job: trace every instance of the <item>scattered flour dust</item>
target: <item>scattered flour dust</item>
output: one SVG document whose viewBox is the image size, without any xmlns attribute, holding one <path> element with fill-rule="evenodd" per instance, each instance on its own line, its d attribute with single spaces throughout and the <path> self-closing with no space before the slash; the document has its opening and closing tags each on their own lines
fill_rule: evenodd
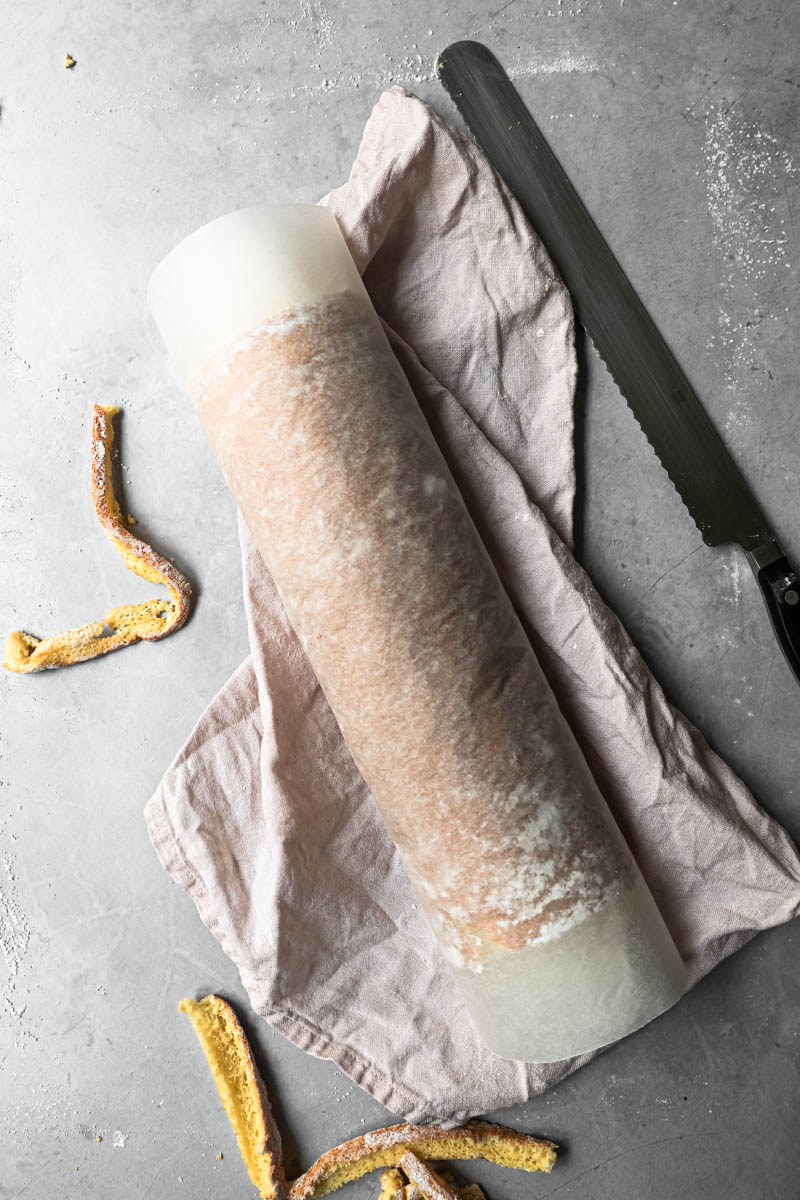
<svg viewBox="0 0 800 1200">
<path fill-rule="evenodd" d="M 563 52 L 549 57 L 524 61 L 511 62 L 507 67 L 507 73 L 511 79 L 534 75 L 575 74 L 590 74 L 598 69 L 597 64 L 585 56 L 567 52 Z"/>
<path fill-rule="evenodd" d="M 788 250 L 786 182 L 797 172 L 791 157 L 774 136 L 753 120 L 736 116 L 730 107 L 715 107 L 706 113 L 704 140 L 705 185 L 715 247 L 724 265 L 723 296 L 719 319 L 719 343 L 723 351 L 726 383 L 734 393 L 746 383 L 746 374 L 758 366 L 759 341 L 765 324 L 783 317 L 758 305 L 761 294 L 779 282 L 781 274 L 789 268 Z M 728 432 L 733 425 L 747 425 L 750 419 L 745 403 L 741 402 L 734 406 L 727 422 Z"/>
<path fill-rule="evenodd" d="M 362 23 L 363 43 L 358 46 L 358 24 L 349 33 L 344 43 L 333 13 L 322 0 L 303 0 L 293 17 L 285 21 L 286 28 L 302 48 L 306 61 L 316 74 L 316 79 L 273 92 L 265 90 L 259 81 L 249 83 L 233 101 L 246 97 L 252 102 L 272 105 L 290 101 L 321 99 L 336 93 L 357 91 L 362 88 L 375 92 L 394 85 L 409 87 L 436 81 L 436 60 L 432 55 L 434 29 L 416 32 L 416 40 L 382 51 L 380 35 L 375 43 L 375 33 Z M 539 75 L 589 73 L 598 70 L 598 66 L 583 55 L 568 50 L 552 54 L 506 61 L 506 69 L 512 78 Z M 246 35 L 240 36 L 234 48 L 234 60 L 242 66 L 251 59 L 253 41 L 263 50 L 268 43 L 268 33 L 275 17 L 270 8 L 280 11 L 272 0 L 263 14 L 248 27 Z M 509 6 L 500 9 L 491 24 L 505 25 L 532 17 L 575 18 L 584 12 L 581 0 L 552 0 L 551 6 L 533 14 L 514 13 Z M 350 57 L 349 51 L 360 50 L 367 65 L 358 70 L 343 69 L 341 64 Z M 482 23 L 473 33 L 477 38 L 485 28 Z"/>
<path fill-rule="evenodd" d="M 334 23 L 325 5 L 319 2 L 311 3 L 306 0 L 301 6 L 301 18 L 304 25 L 313 50 L 320 52 L 335 44 L 337 31 Z"/>
<path fill-rule="evenodd" d="M 113 1134 L 112 1143 L 115 1148 L 125 1148 L 128 1135 L 120 1130 L 114 1130 Z"/>
<path fill-rule="evenodd" d="M 742 565 L 743 559 L 741 551 L 737 548 L 730 549 L 730 557 L 728 562 L 721 558 L 719 563 L 720 577 L 720 590 L 723 600 L 735 609 L 740 605 L 742 594 Z"/>
<path fill-rule="evenodd" d="M 0 973 L 0 1013 L 15 1020 L 14 1028 L 18 1034 L 15 1044 L 20 1049 L 26 1041 L 35 1040 L 34 1035 L 22 1024 L 27 1005 L 17 1005 L 15 993 L 19 974 L 27 953 L 31 936 L 28 918 L 19 904 L 14 855 L 5 848 L 0 855 L 0 951 L 2 955 L 1 969 L 5 965 L 5 977 Z"/>
<path fill-rule="evenodd" d="M 30 931 L 27 919 L 20 906 L 18 901 L 16 876 L 14 872 L 14 859 L 10 852 L 4 851 L 1 856 L 2 868 L 0 872 L 0 944 L 5 962 L 9 980 L 15 980 L 27 951 L 30 940 Z"/>
<path fill-rule="evenodd" d="M 78 1110 L 67 1110 L 62 1100 L 49 1095 L 49 1084 L 43 1083 L 33 1088 L 23 1102 L 18 1104 L 4 1104 L 0 1110 L 0 1132 L 6 1153 L 11 1145 L 22 1151 L 24 1146 L 28 1151 L 35 1138 L 46 1137 L 50 1143 L 61 1143 L 68 1139 L 75 1123 Z"/>
</svg>

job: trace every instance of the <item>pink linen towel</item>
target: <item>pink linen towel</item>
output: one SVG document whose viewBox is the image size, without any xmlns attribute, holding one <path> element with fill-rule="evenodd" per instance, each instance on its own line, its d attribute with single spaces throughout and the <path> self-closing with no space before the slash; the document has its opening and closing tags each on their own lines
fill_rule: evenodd
<svg viewBox="0 0 800 1200">
<path fill-rule="evenodd" d="M 479 151 L 417 99 L 396 87 L 382 96 L 369 120 L 349 181 L 323 200 L 335 213 L 392 343 L 562 708 L 661 908 L 694 983 L 753 935 L 800 912 L 800 861 L 792 842 L 681 713 L 672 708 L 622 627 L 572 555 L 574 346 L 571 303 L 540 242 Z M 520 1102 L 553 1084 L 590 1057 L 540 1066 L 497 1059 L 479 1042 L 378 814 L 245 526 L 240 523 L 250 655 L 207 709 L 145 810 L 149 833 L 164 867 L 193 898 L 202 919 L 237 966 L 254 1009 L 305 1051 L 331 1059 L 388 1108 L 409 1120 L 457 1119 Z"/>
</svg>

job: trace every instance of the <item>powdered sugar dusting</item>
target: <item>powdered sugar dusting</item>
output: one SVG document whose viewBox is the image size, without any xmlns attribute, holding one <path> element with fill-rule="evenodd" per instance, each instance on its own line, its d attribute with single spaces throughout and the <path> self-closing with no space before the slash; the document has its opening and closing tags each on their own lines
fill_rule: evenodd
<svg viewBox="0 0 800 1200">
<path fill-rule="evenodd" d="M 279 91 L 266 90 L 258 81 L 248 83 L 241 93 L 233 96 L 234 102 L 247 97 L 249 103 L 272 105 L 295 101 L 329 98 L 336 94 L 357 92 L 362 89 L 375 92 L 394 86 L 412 88 L 416 85 L 432 83 L 437 79 L 438 55 L 432 58 L 428 49 L 415 42 L 403 52 L 386 52 L 378 56 L 375 65 L 362 67 L 357 70 L 342 69 L 337 65 L 325 67 L 326 54 L 320 54 L 320 61 L 313 63 L 318 77 L 314 82 L 299 82 Z M 564 50 L 553 54 L 511 58 L 505 65 L 510 78 L 515 79 L 533 76 L 588 74 L 599 70 L 598 64 L 585 54 Z M 337 45 L 332 39 L 323 46 L 312 44 L 309 49 L 313 55 L 326 48 L 329 54 Z M 335 32 L 331 29 L 328 36 L 335 39 Z"/>
<path fill-rule="evenodd" d="M 0 859 L 3 868 L 0 874 L 0 947 L 3 953 L 9 978 L 13 980 L 18 974 L 30 942 L 30 932 L 26 916 L 19 905 L 14 867 L 14 859 L 10 852 L 5 851 Z"/>
<path fill-rule="evenodd" d="M 513 79 L 528 76 L 567 74 L 588 74 L 598 70 L 597 64 L 585 55 L 564 51 L 549 57 L 541 57 L 532 59 L 512 61 L 507 68 L 507 74 Z"/>
<path fill-rule="evenodd" d="M 0 949 L 6 970 L 6 980 L 0 998 L 0 1011 L 5 1016 L 7 1025 L 9 1017 L 13 1020 L 19 1035 L 16 1044 L 19 1049 L 26 1041 L 35 1040 L 33 1035 L 22 1022 L 26 1011 L 26 1005 L 18 1003 L 16 998 L 17 980 L 28 951 L 31 936 L 28 918 L 19 901 L 15 857 L 10 850 L 6 849 L 0 855 Z"/>
<path fill-rule="evenodd" d="M 581 923 L 630 882 L 633 870 L 546 683 L 428 427 L 365 298 L 344 291 L 274 317 L 221 350 L 190 384 L 203 423 L 360 772 L 370 787 L 442 947 L 454 965 L 480 972 L 483 955 L 494 946 L 516 950 Z"/>
<path fill-rule="evenodd" d="M 29 1090 L 29 1094 L 18 1103 L 4 1105 L 0 1113 L 0 1129 L 6 1146 L 16 1143 L 19 1148 L 30 1143 L 34 1134 L 46 1135 L 50 1142 L 63 1143 L 78 1127 L 76 1121 L 78 1114 L 76 1109 L 68 1110 L 62 1097 L 50 1096 L 50 1085 L 46 1082 L 41 1082 Z"/>
<path fill-rule="evenodd" d="M 723 600 L 736 607 L 740 603 L 742 591 L 741 580 L 741 556 L 738 548 L 733 554 L 730 562 L 722 565 L 730 587 L 728 594 L 723 593 Z"/>
<path fill-rule="evenodd" d="M 705 180 L 714 244 L 724 269 L 718 340 L 723 352 L 725 381 L 734 393 L 743 388 L 750 372 L 759 366 L 759 346 L 765 324 L 782 319 L 782 314 L 764 310 L 759 301 L 761 293 L 789 268 L 785 181 L 797 172 L 791 157 L 772 134 L 754 119 L 738 117 L 730 106 L 713 108 L 706 114 L 704 141 Z M 727 427 L 750 424 L 751 416 L 741 397 L 728 414 Z"/>
</svg>

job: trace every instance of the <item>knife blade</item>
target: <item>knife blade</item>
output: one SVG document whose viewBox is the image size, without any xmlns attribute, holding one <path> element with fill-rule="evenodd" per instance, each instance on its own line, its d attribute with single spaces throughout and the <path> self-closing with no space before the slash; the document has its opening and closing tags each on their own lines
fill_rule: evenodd
<svg viewBox="0 0 800 1200">
<path fill-rule="evenodd" d="M 790 668 L 800 683 L 800 577 L 791 566 L 758 503 L 684 373 L 498 60 L 481 43 L 462 41 L 450 45 L 436 60 L 438 77 L 484 153 L 506 183 L 548 249 L 572 297 L 576 317 L 588 333 L 708 546 L 736 543 L 744 550 L 762 591 L 774 631 Z"/>
</svg>

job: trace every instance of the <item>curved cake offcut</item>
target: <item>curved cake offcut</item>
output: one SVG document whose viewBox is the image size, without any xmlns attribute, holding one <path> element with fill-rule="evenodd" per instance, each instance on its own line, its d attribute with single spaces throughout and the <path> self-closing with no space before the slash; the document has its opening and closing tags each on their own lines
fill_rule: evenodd
<svg viewBox="0 0 800 1200">
<path fill-rule="evenodd" d="M 403 1171 L 396 1168 L 389 1168 L 382 1171 L 380 1178 L 381 1189 L 377 1200 L 423 1200 L 425 1194 L 416 1183 L 409 1181 Z M 430 1171 L 444 1184 L 448 1186 L 459 1200 L 487 1200 L 479 1184 L 471 1183 L 461 1186 L 454 1184 L 452 1175 L 446 1171 L 440 1174 Z M 420 1159 L 416 1159 L 420 1166 L 425 1166 Z"/>
<path fill-rule="evenodd" d="M 254 1062 L 247 1038 L 230 1004 L 213 993 L 198 1001 L 185 997 L 178 1009 L 189 1016 L 210 1066 L 217 1089 L 236 1136 L 239 1148 L 251 1179 L 264 1200 L 296 1200 L 325 1195 L 373 1170 L 401 1165 L 419 1177 L 411 1184 L 405 1184 L 401 1171 L 383 1172 L 381 1200 L 418 1200 L 428 1194 L 418 1181 L 424 1184 L 432 1178 L 439 1187 L 437 1198 L 444 1200 L 450 1192 L 445 1179 L 430 1171 L 422 1161 L 412 1162 L 408 1155 L 435 1160 L 481 1158 L 504 1166 L 526 1170 L 550 1172 L 556 1160 L 556 1144 L 493 1123 L 477 1120 L 450 1129 L 435 1125 L 398 1124 L 361 1135 L 325 1153 L 288 1189 L 283 1169 L 281 1141 L 262 1079 Z M 459 1200 L 485 1200 L 477 1185 L 451 1189 Z"/>
<path fill-rule="evenodd" d="M 158 599 L 115 607 L 107 612 L 103 618 L 41 640 L 23 631 L 12 631 L 6 642 L 3 666 L 16 673 L 30 673 L 78 663 L 143 640 L 158 640 L 180 628 L 188 616 L 191 597 L 191 586 L 178 569 L 150 546 L 132 533 L 125 523 L 112 484 L 111 455 L 114 437 L 113 418 L 119 411 L 117 407 L 95 405 L 92 428 L 91 469 L 91 494 L 98 519 L 128 568 L 140 577 L 165 586 L 170 599 Z"/>
<path fill-rule="evenodd" d="M 458 1200 L 458 1193 L 445 1179 L 431 1168 L 411 1151 L 405 1151 L 400 1159 L 400 1166 L 409 1180 L 427 1200 Z"/>
<path fill-rule="evenodd" d="M 304 1200 L 325 1195 L 373 1170 L 398 1166 L 403 1155 L 408 1151 L 425 1160 L 455 1160 L 482 1159 L 505 1166 L 535 1172 L 550 1172 L 556 1160 L 557 1148 L 554 1143 L 487 1122 L 475 1120 L 454 1128 L 400 1124 L 362 1135 L 345 1143 L 321 1156 L 300 1178 L 291 1184 L 289 1200 Z"/>
<path fill-rule="evenodd" d="M 282 1164 L 281 1140 L 273 1116 L 263 1081 L 253 1060 L 251 1051 L 242 1027 L 230 1005 L 219 996 L 212 994 L 199 1001 L 187 998 L 180 1001 L 179 1010 L 189 1016 L 210 1066 L 217 1089 L 236 1136 L 240 1151 L 251 1180 L 264 1200 L 283 1200 L 286 1194 L 286 1184 Z"/>
</svg>

